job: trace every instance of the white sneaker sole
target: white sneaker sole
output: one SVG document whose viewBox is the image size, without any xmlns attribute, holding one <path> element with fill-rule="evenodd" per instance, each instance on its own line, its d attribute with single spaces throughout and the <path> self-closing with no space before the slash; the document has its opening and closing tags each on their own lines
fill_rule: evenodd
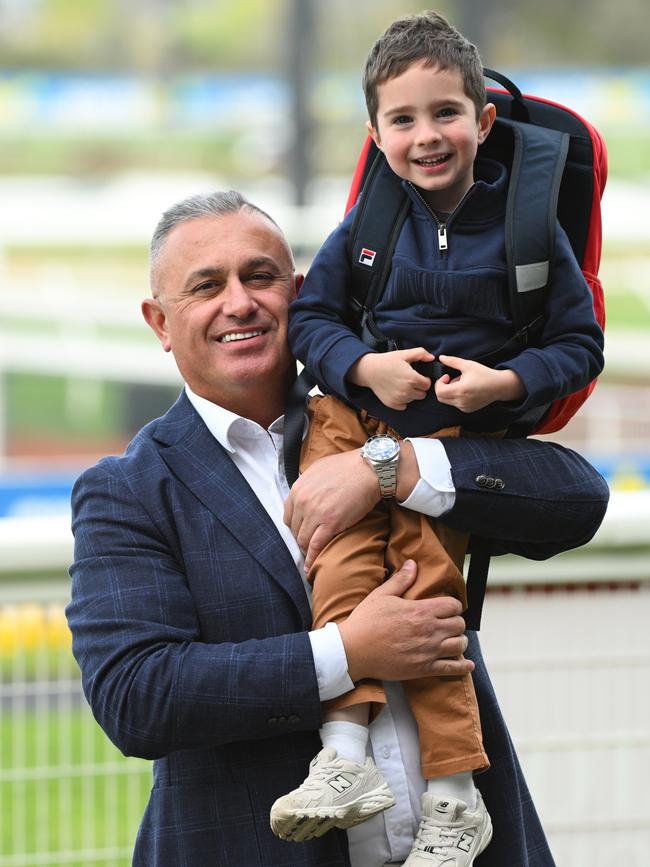
<svg viewBox="0 0 650 867">
<path fill-rule="evenodd" d="M 385 784 L 377 789 L 362 794 L 356 800 L 343 805 L 331 805 L 309 808 L 286 808 L 282 805 L 274 805 L 271 811 L 270 824 L 275 835 L 285 840 L 302 841 L 322 836 L 333 828 L 346 829 L 361 823 L 367 819 L 395 805 L 395 800 L 388 786 Z"/>
</svg>

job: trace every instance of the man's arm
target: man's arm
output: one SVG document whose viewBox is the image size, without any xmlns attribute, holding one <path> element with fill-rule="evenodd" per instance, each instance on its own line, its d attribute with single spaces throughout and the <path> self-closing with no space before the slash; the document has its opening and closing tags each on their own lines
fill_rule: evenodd
<svg viewBox="0 0 650 867">
<path fill-rule="evenodd" d="M 604 479 L 593 466 L 575 451 L 548 441 L 529 439 L 498 440 L 465 438 L 441 440 L 448 457 L 456 493 L 454 506 L 439 519 L 451 527 L 495 541 L 492 549 L 495 554 L 512 553 L 532 559 L 542 560 L 585 544 L 593 537 L 603 520 L 609 498 L 609 489 Z M 491 479 L 500 479 L 503 484 L 492 485 Z"/>
<path fill-rule="evenodd" d="M 581 546 L 591 539 L 603 520 L 609 496 L 607 484 L 594 467 L 574 451 L 548 441 L 519 439 L 502 440 L 460 437 L 440 439 L 449 462 L 455 493 L 453 506 L 446 513 L 425 510 L 456 529 L 494 540 L 493 553 L 515 553 L 530 559 L 545 559 L 563 551 Z M 286 502 L 285 517 L 306 556 L 306 567 L 333 536 L 360 520 L 379 499 L 378 479 L 356 450 L 324 458 L 314 463 L 295 483 Z M 400 503 L 409 498 L 421 476 L 413 447 L 405 441 L 398 471 L 397 499 Z M 504 486 L 486 483 L 486 479 L 500 479 Z"/>
<path fill-rule="evenodd" d="M 295 631 L 299 618 L 285 591 L 240 549 L 221 552 L 241 573 L 235 583 L 206 540 L 219 532 L 196 500 L 194 509 L 175 500 L 170 479 L 162 497 L 140 489 L 147 486 L 147 473 L 141 469 L 135 490 L 110 462 L 85 473 L 75 487 L 72 501 L 75 542 L 71 600 L 66 612 L 73 637 L 73 650 L 82 672 L 84 690 L 96 718 L 111 740 L 125 753 L 153 759 L 175 751 L 317 729 L 321 723 L 321 706 L 308 631 Z M 340 626 L 351 678 L 408 679 L 429 674 L 462 674 L 474 666 L 460 657 L 466 645 L 459 603 L 451 599 L 413 601 L 400 598 L 415 576 L 411 565 L 365 599 L 348 622 Z M 183 541 L 178 531 L 189 523 L 203 528 L 204 537 Z M 201 600 L 191 589 L 201 585 Z M 296 585 L 302 593 L 300 577 L 295 575 Z"/>
</svg>

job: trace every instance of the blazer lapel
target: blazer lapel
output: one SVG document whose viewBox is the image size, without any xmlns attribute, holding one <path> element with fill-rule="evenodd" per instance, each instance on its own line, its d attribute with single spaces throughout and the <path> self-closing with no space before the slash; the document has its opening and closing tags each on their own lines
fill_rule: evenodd
<svg viewBox="0 0 650 867">
<path fill-rule="evenodd" d="M 263 568 L 285 589 L 296 605 L 306 623 L 311 622 L 311 614 L 302 579 L 290 554 L 276 527 L 247 482 L 221 445 L 216 441 L 183 392 L 177 402 L 157 424 L 152 436 L 162 445 L 161 456 L 170 469 L 216 517 Z"/>
</svg>

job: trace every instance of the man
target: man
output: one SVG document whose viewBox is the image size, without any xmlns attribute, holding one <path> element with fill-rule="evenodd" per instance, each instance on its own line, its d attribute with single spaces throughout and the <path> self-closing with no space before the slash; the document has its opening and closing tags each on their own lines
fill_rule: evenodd
<svg viewBox="0 0 650 867">
<path fill-rule="evenodd" d="M 375 759 L 417 812 L 419 801 L 417 738 L 396 681 L 474 671 L 486 745 L 493 767 L 478 782 L 494 819 L 495 839 L 478 863 L 485 867 L 549 867 L 553 864 L 488 679 L 474 633 L 464 636 L 459 602 L 446 598 L 412 601 L 401 598 L 415 576 L 415 564 L 408 564 L 365 600 L 344 623 L 311 632 L 301 550 L 311 559 L 334 533 L 356 521 L 379 499 L 378 479 L 356 450 L 316 465 L 294 485 L 282 514 L 287 488 L 282 469 L 282 410 L 296 368 L 286 343 L 287 307 L 299 284 L 286 240 L 273 221 L 234 192 L 186 200 L 165 213 L 151 241 L 152 298 L 143 301 L 143 315 L 177 363 L 187 388 L 166 415 L 143 428 L 121 458 L 107 458 L 80 476 L 73 493 L 74 564 L 68 617 L 87 699 L 104 731 L 124 753 L 154 759 L 154 784 L 136 843 L 134 865 L 236 867 L 295 865 L 373 867 L 402 861 L 412 842 L 414 816 L 388 812 L 363 825 L 363 837 L 338 830 L 299 844 L 280 841 L 271 832 L 267 816 L 272 802 L 304 779 L 307 762 L 317 749 L 321 701 L 340 695 L 364 676 L 388 681 L 389 705 L 377 718 L 371 739 Z M 586 542 L 599 526 L 607 502 L 607 487 L 595 471 L 574 453 L 544 442 L 451 441 L 405 444 L 397 478 L 397 498 L 407 506 L 444 516 L 454 527 L 500 539 L 504 549 L 540 558 Z M 480 472 L 503 478 L 501 492 L 475 482 Z M 508 530 L 516 525 L 519 542 L 507 542 Z"/>
</svg>

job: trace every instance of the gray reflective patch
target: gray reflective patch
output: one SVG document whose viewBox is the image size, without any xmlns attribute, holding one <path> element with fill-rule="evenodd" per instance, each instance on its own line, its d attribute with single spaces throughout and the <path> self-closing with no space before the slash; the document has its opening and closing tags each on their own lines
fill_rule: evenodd
<svg viewBox="0 0 650 867">
<path fill-rule="evenodd" d="M 546 261 L 522 265 L 517 265 L 515 269 L 516 271 L 517 291 L 522 293 L 538 289 L 546 285 L 548 279 L 549 267 L 549 263 L 547 259 Z"/>
</svg>

